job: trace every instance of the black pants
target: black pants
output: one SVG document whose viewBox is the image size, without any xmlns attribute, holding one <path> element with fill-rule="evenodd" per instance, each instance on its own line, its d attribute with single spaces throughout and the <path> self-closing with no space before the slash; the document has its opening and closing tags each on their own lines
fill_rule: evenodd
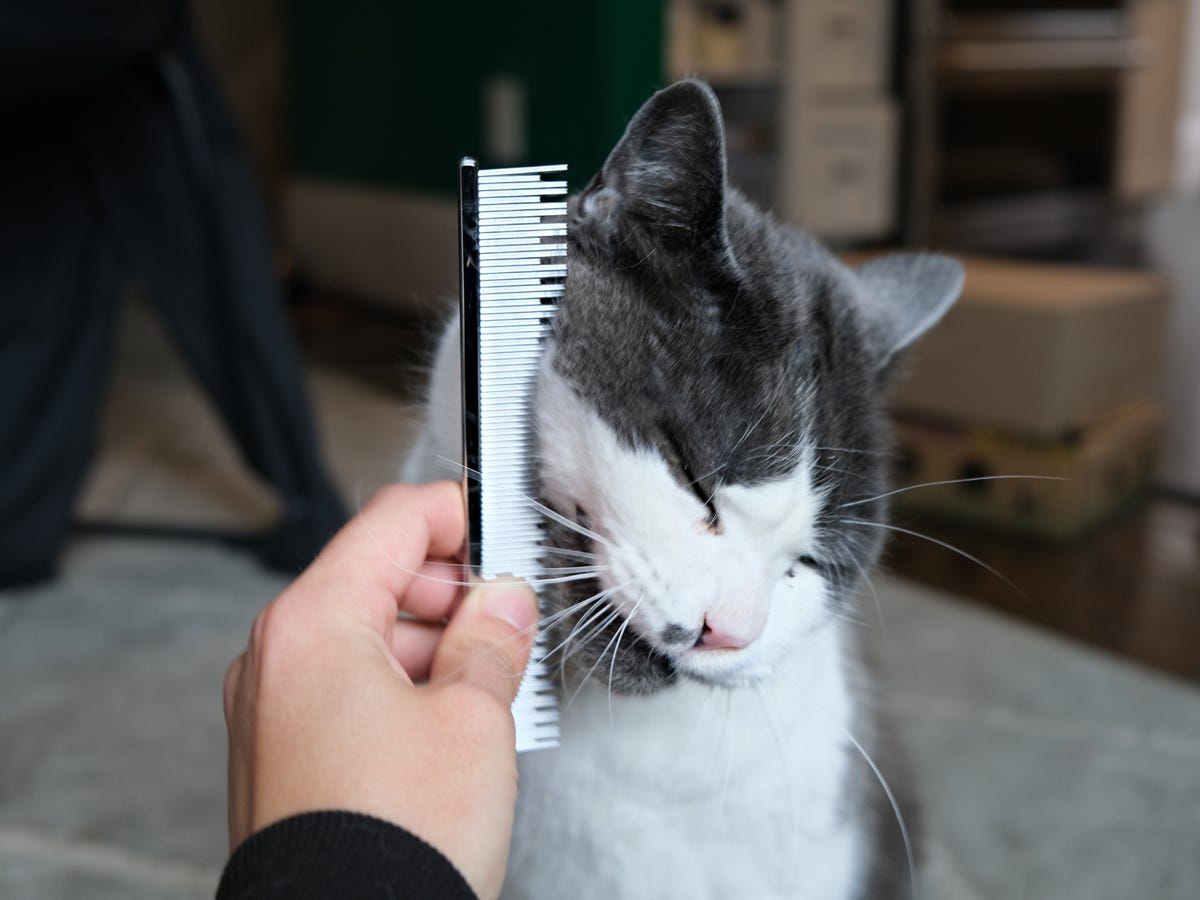
<svg viewBox="0 0 1200 900">
<path fill-rule="evenodd" d="M 172 336 L 231 431 L 247 461 L 282 497 L 285 518 L 264 551 L 272 562 L 298 569 L 344 520 L 344 512 L 321 461 L 298 356 L 284 315 L 265 218 L 239 133 L 217 83 L 196 44 L 184 3 L 115 0 L 107 14 L 96 14 L 98 3 L 26 0 L 0 10 L 0 584 L 43 576 L 53 570 L 92 451 L 107 371 L 118 302 L 129 275 L 135 273 L 164 317 Z"/>
</svg>

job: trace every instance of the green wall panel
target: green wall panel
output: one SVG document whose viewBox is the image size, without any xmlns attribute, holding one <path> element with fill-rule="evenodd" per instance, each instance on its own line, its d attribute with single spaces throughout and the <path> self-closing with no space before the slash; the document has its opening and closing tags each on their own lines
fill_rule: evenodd
<svg viewBox="0 0 1200 900">
<path fill-rule="evenodd" d="M 500 74 L 519 80 L 525 87 L 528 154 L 517 164 L 570 162 L 573 185 L 581 185 L 599 166 L 633 112 L 663 82 L 663 0 L 610 0 L 606 2 L 446 3 L 408 3 L 371 0 L 337 3 L 294 0 L 286 6 L 289 46 L 290 130 L 293 169 L 302 176 L 392 188 L 448 193 L 455 191 L 455 162 L 470 153 L 489 165 L 484 146 L 483 90 L 489 79 Z"/>
</svg>

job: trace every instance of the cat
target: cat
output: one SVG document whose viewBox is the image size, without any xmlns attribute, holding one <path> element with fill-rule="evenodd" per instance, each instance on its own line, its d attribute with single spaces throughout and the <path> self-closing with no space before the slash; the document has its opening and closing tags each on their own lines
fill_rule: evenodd
<svg viewBox="0 0 1200 900">
<path fill-rule="evenodd" d="M 850 269 L 807 234 L 764 214 L 727 183 L 724 126 L 717 98 L 702 81 L 682 81 L 654 95 L 636 115 L 601 170 L 568 205 L 568 280 L 536 384 L 539 500 L 556 513 L 547 530 L 548 566 L 577 568 L 583 579 L 553 586 L 546 595 L 552 661 L 562 674 L 562 746 L 521 756 L 516 824 L 504 896 L 521 900 L 560 898 L 908 898 L 915 889 L 919 827 L 885 722 L 873 705 L 853 619 L 855 594 L 879 556 L 885 532 L 888 452 L 884 397 L 902 351 L 937 321 L 962 289 L 960 264 L 932 254 L 889 255 Z M 432 379 L 427 424 L 404 472 L 411 481 L 446 476 L 437 458 L 460 459 L 457 322 L 442 338 Z"/>
</svg>

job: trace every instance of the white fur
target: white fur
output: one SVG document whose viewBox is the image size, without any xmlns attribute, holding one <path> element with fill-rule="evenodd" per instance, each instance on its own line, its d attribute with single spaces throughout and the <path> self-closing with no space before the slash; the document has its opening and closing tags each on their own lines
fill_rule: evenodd
<svg viewBox="0 0 1200 900">
<path fill-rule="evenodd" d="M 550 898 L 653 900 L 716 898 L 850 898 L 859 882 L 860 843 L 856 824 L 844 815 L 844 789 L 848 760 L 843 730 L 849 726 L 850 709 L 837 638 L 830 628 L 811 638 L 760 688 L 725 689 L 686 681 L 649 697 L 610 696 L 601 682 L 589 682 L 563 710 L 561 747 L 521 756 L 517 814 L 504 897 L 519 900 Z"/>
<path fill-rule="evenodd" d="M 818 573 L 793 562 L 814 549 L 814 518 L 822 501 L 803 453 L 793 476 L 764 485 L 720 488 L 713 498 L 722 526 L 719 534 L 707 528 L 705 505 L 674 478 L 655 452 L 630 450 L 554 371 L 549 353 L 538 382 L 538 418 L 546 499 L 567 517 L 583 507 L 601 539 L 593 543 L 606 570 L 599 576 L 604 587 L 624 586 L 611 600 L 644 638 L 654 644 L 668 622 L 698 629 L 709 615 L 719 615 L 733 627 L 762 628 L 760 637 L 742 650 L 677 650 L 677 666 L 693 676 L 649 697 L 611 696 L 601 670 L 564 706 L 561 747 L 522 756 L 518 810 L 505 897 L 520 900 L 611 898 L 829 898 L 855 897 L 862 860 L 860 826 L 844 807 L 852 710 L 842 643 L 824 603 L 827 587 Z M 405 471 L 417 477 L 439 469 L 435 457 L 456 455 L 459 444 L 457 322 L 440 346 L 428 427 Z"/>
<path fill-rule="evenodd" d="M 461 480 L 462 446 L 462 410 L 460 344 L 460 316 L 456 313 L 448 324 L 440 339 L 431 376 L 426 406 L 426 422 L 401 470 L 401 480 L 407 483 L 425 483 L 438 480 Z"/>
</svg>

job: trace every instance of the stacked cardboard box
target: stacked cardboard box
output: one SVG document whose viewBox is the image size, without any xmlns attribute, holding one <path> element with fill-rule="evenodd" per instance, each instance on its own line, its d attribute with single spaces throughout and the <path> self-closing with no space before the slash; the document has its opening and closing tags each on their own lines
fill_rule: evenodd
<svg viewBox="0 0 1200 900">
<path fill-rule="evenodd" d="M 968 482 L 908 490 L 896 496 L 899 505 L 1039 537 L 1069 540 L 1138 501 L 1151 483 L 1162 416 L 1157 400 L 1165 300 L 1164 284 L 1154 276 L 1135 272 L 964 258 L 967 275 L 963 296 L 942 322 L 913 352 L 910 369 L 895 393 L 901 485 L 973 479 Z"/>
</svg>

